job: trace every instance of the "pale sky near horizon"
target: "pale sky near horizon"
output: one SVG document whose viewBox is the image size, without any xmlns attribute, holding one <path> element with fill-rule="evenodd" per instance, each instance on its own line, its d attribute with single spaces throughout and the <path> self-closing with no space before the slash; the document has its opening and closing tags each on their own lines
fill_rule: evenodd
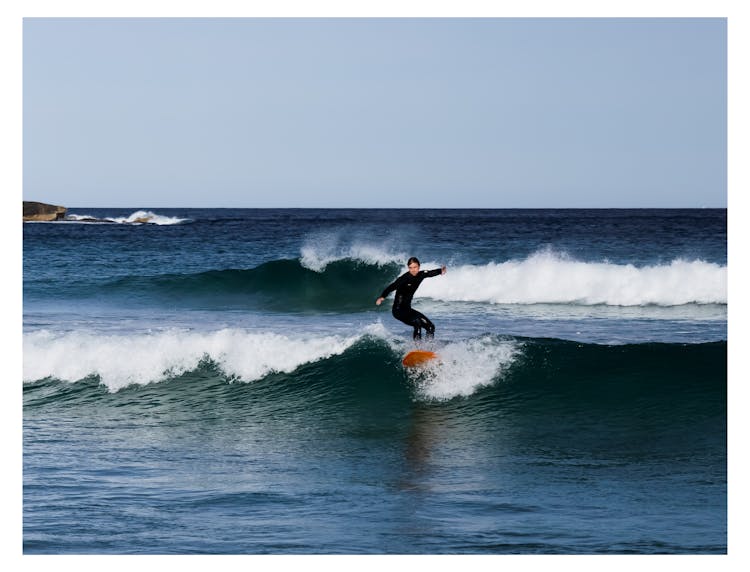
<svg viewBox="0 0 750 572">
<path fill-rule="evenodd" d="M 725 19 L 67 19 L 25 19 L 23 63 L 24 83 L 24 199 L 78 207 L 482 207 L 490 208 L 587 207 L 727 207 L 727 32 Z"/>
</svg>

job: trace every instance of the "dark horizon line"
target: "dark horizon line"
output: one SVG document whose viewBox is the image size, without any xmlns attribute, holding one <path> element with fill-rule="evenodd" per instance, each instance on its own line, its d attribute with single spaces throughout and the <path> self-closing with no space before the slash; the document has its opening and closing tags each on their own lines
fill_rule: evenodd
<svg viewBox="0 0 750 572">
<path fill-rule="evenodd" d="M 226 207 L 208 206 L 108 206 L 77 205 L 64 208 L 71 209 L 91 208 L 96 209 L 174 209 L 197 210 L 238 210 L 242 209 L 249 210 L 727 210 L 728 206 L 655 206 L 633 207 L 560 207 L 556 206 L 542 207 L 494 207 L 480 206 L 458 207 L 425 207 L 357 206 L 257 206 L 230 206 Z"/>
</svg>

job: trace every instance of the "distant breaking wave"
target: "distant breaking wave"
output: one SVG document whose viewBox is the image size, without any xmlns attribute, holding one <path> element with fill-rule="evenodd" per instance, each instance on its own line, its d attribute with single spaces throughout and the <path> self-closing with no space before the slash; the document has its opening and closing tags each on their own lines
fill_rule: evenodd
<svg viewBox="0 0 750 572">
<path fill-rule="evenodd" d="M 64 220 L 67 222 L 85 222 L 104 223 L 127 224 L 141 224 L 170 225 L 181 224 L 189 221 L 189 219 L 159 215 L 150 211 L 138 210 L 126 217 L 104 217 L 100 218 L 89 215 L 68 214 Z"/>
</svg>

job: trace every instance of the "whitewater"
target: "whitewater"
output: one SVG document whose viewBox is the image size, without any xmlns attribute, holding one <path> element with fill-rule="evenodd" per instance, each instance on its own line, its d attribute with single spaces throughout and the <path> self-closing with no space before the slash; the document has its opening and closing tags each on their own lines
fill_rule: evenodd
<svg viewBox="0 0 750 572">
<path fill-rule="evenodd" d="M 455 267 L 442 281 L 426 281 L 420 291 L 420 295 L 446 301 L 485 302 L 495 304 L 565 304 L 631 306 L 655 305 L 664 306 L 676 306 L 686 304 L 727 304 L 727 267 L 701 260 L 674 260 L 665 264 L 641 266 L 603 262 L 585 262 L 576 260 L 565 254 L 546 251 L 534 254 L 523 260 L 512 260 L 500 263 L 492 262 L 481 266 L 467 265 Z"/>
</svg>

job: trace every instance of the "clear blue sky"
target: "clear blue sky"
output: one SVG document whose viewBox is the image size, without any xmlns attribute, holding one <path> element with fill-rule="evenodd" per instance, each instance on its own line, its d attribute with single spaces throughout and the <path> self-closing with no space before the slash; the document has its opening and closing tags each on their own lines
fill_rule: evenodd
<svg viewBox="0 0 750 572">
<path fill-rule="evenodd" d="M 83 207 L 727 207 L 727 40 L 725 19 L 67 19 L 26 19 L 24 25 L 24 199 Z"/>
</svg>

